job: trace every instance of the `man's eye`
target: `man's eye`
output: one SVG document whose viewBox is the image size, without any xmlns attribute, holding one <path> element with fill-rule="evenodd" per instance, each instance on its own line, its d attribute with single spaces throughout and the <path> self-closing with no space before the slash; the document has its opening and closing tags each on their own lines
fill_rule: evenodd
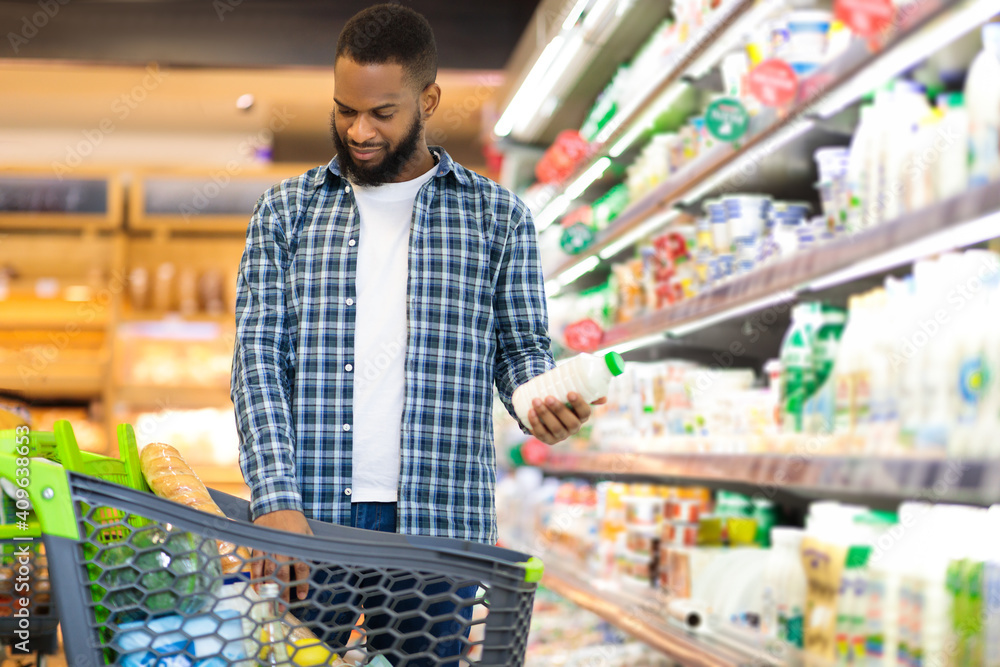
<svg viewBox="0 0 1000 667">
<path fill-rule="evenodd" d="M 387 114 L 375 114 L 375 117 L 381 120 L 390 120 L 394 115 L 393 113 L 389 113 Z"/>
<path fill-rule="evenodd" d="M 343 115 L 350 115 L 354 113 L 353 111 L 345 109 L 338 109 L 338 114 Z"/>
</svg>

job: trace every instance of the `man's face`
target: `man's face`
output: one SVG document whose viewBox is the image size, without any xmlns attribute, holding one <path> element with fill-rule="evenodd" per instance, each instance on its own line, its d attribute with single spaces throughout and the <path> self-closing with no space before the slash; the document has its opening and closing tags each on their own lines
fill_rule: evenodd
<svg viewBox="0 0 1000 667">
<path fill-rule="evenodd" d="M 416 91 L 401 65 L 395 64 L 362 65 L 342 56 L 335 63 L 335 103 L 331 123 L 332 137 L 338 153 L 341 170 L 348 179 L 359 185 L 373 186 L 396 181 L 423 145 L 424 118 L 421 106 L 421 91 Z M 417 176 L 404 174 L 403 180 Z"/>
</svg>

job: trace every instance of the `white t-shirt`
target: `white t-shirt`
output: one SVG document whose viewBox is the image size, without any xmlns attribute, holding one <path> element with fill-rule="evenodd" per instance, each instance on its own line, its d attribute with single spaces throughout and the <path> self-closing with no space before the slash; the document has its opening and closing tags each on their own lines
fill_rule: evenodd
<svg viewBox="0 0 1000 667">
<path fill-rule="evenodd" d="M 404 370 L 407 341 L 407 290 L 409 237 L 414 204 L 418 190 L 436 174 L 436 166 L 414 180 L 371 187 L 352 186 L 360 215 L 356 285 L 355 357 L 353 364 L 353 460 L 352 502 L 396 502 L 399 478 L 401 426 L 404 397 Z"/>
</svg>

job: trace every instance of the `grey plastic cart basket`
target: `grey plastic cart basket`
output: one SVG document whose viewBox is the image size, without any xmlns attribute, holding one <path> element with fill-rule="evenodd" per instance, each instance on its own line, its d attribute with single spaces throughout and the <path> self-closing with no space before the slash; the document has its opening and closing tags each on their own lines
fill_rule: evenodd
<svg viewBox="0 0 1000 667">
<path fill-rule="evenodd" d="M 249 523 L 247 502 L 212 490 L 214 499 L 231 520 L 210 515 L 167 500 L 57 468 L 33 463 L 30 494 L 41 523 L 56 601 L 61 611 L 65 649 L 73 667 L 110 664 L 209 667 L 255 665 L 274 645 L 259 623 L 232 609 L 234 605 L 255 606 L 244 577 L 221 574 L 217 539 L 309 564 L 311 597 L 291 604 L 288 611 L 309 620 L 307 624 L 285 614 L 284 632 L 299 632 L 306 626 L 326 643 L 281 642 L 293 659 L 286 664 L 316 664 L 316 655 L 341 655 L 352 648 L 383 657 L 395 665 L 475 665 L 485 667 L 515 667 L 523 664 L 535 590 L 542 573 L 540 560 L 509 550 L 450 539 L 371 532 L 312 521 L 313 537 L 260 528 Z M 449 643 L 460 645 L 460 657 L 444 657 L 438 653 Z M 0 476 L 10 474 L 8 457 L 0 456 Z"/>
<path fill-rule="evenodd" d="M 20 531 L 19 539 L 4 536 L 0 538 L 0 645 L 13 647 L 15 656 L 26 651 L 37 654 L 39 667 L 45 664 L 44 656 L 53 655 L 58 651 L 58 617 L 52 598 L 46 554 L 41 548 L 41 536 L 32 532 L 30 541 L 24 539 L 25 531 Z M 0 526 L 0 535 L 13 534 L 13 531 L 2 529 L 14 527 Z"/>
</svg>

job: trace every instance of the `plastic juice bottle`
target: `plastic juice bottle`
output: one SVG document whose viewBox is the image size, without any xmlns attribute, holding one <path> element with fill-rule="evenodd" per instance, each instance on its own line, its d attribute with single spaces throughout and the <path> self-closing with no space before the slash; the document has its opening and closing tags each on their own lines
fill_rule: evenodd
<svg viewBox="0 0 1000 667">
<path fill-rule="evenodd" d="M 977 186 L 1000 179 L 1000 89 L 995 84 L 1000 78 L 1000 24 L 988 23 L 982 27 L 983 50 L 972 63 L 966 80 L 965 98 L 969 116 L 970 158 L 970 185 Z"/>
<path fill-rule="evenodd" d="M 918 210 L 932 204 L 935 200 L 937 165 L 940 156 L 935 148 L 935 142 L 939 135 L 940 124 L 943 116 L 936 108 L 929 108 L 925 114 L 921 116 L 916 125 L 905 161 L 903 202 L 902 210 L 907 211 Z"/>
<path fill-rule="evenodd" d="M 865 590 L 865 659 L 868 667 L 896 667 L 900 632 L 900 597 L 902 578 L 907 559 L 914 556 L 909 552 L 905 531 L 900 539 L 899 527 L 893 526 L 884 531 L 877 543 L 886 541 L 891 545 L 889 549 L 873 554 L 868 571 L 868 578 Z"/>
<path fill-rule="evenodd" d="M 874 106 L 867 104 L 860 108 L 860 122 L 850 145 L 846 179 L 848 191 L 848 212 L 846 230 L 850 235 L 865 228 L 864 207 L 868 199 L 868 173 L 871 166 L 870 151 L 876 118 Z"/>
<path fill-rule="evenodd" d="M 995 275 L 990 277 L 991 284 L 988 288 L 987 305 L 983 313 L 983 320 L 989 319 L 983 330 L 983 360 L 986 370 L 984 377 L 977 422 L 972 430 L 970 450 L 972 457 L 996 458 L 1000 456 L 1000 445 L 997 441 L 996 434 L 1000 428 L 1000 322 L 987 317 L 987 313 L 996 313 L 1000 307 L 1000 285 L 995 284 L 1000 278 L 1000 271 Z"/>
<path fill-rule="evenodd" d="M 804 614 L 807 585 L 799 554 L 804 531 L 793 528 L 776 527 L 771 530 L 771 539 L 773 546 L 765 573 L 764 602 L 764 615 L 766 619 L 766 636 L 773 637 L 799 650 L 803 647 Z"/>
<path fill-rule="evenodd" d="M 983 600 L 986 611 L 985 615 L 984 640 L 984 667 L 1000 667 L 1000 550 L 994 549 L 988 553 L 984 568 L 984 591 Z M 984 534 L 992 536 L 1000 535 L 1000 505 L 994 505 L 988 510 L 985 525 Z"/>
<path fill-rule="evenodd" d="M 835 387 L 834 431 L 839 434 L 851 436 L 854 432 L 853 412 L 854 396 L 854 376 L 856 365 L 856 351 L 860 321 L 863 317 L 862 310 L 862 296 L 856 295 L 850 297 L 848 303 L 848 322 L 842 335 L 833 370 L 833 379 Z"/>
<path fill-rule="evenodd" d="M 784 428 L 785 432 L 796 433 L 802 432 L 805 403 L 816 389 L 816 379 L 813 362 L 813 348 L 816 334 L 821 322 L 820 304 L 812 302 L 797 305 L 793 310 L 791 325 L 783 341 L 780 356 L 783 372 L 783 388 L 782 395 Z"/>
<path fill-rule="evenodd" d="M 943 116 L 941 127 L 941 136 L 947 139 L 947 144 L 937 159 L 934 182 L 936 198 L 940 201 L 962 193 L 969 187 L 969 115 L 965 105 L 965 98 L 963 93 L 951 93 L 938 96 L 938 108 Z"/>
<path fill-rule="evenodd" d="M 265 583 L 260 585 L 259 593 L 263 601 L 254 607 L 258 610 L 257 620 L 262 648 L 261 664 L 272 666 L 291 666 L 288 654 L 286 633 L 281 621 L 278 609 L 280 590 L 278 584 L 272 583 Z"/>
<path fill-rule="evenodd" d="M 825 304 L 821 306 L 821 325 L 816 333 L 813 348 L 813 371 L 815 375 L 815 390 L 807 402 L 804 413 L 804 427 L 808 433 L 829 433 L 833 431 L 833 425 L 836 396 L 833 368 L 836 362 L 839 344 L 846 324 L 846 311 L 837 307 Z"/>
<path fill-rule="evenodd" d="M 624 370 L 625 362 L 617 352 L 610 352 L 602 358 L 587 354 L 581 354 L 551 370 L 533 378 L 516 389 L 511 399 L 517 415 L 523 425 L 529 425 L 528 414 L 535 398 L 544 399 L 549 396 L 554 396 L 565 401 L 569 393 L 576 392 L 588 403 L 606 396 L 612 378 L 622 374 Z"/>
</svg>

